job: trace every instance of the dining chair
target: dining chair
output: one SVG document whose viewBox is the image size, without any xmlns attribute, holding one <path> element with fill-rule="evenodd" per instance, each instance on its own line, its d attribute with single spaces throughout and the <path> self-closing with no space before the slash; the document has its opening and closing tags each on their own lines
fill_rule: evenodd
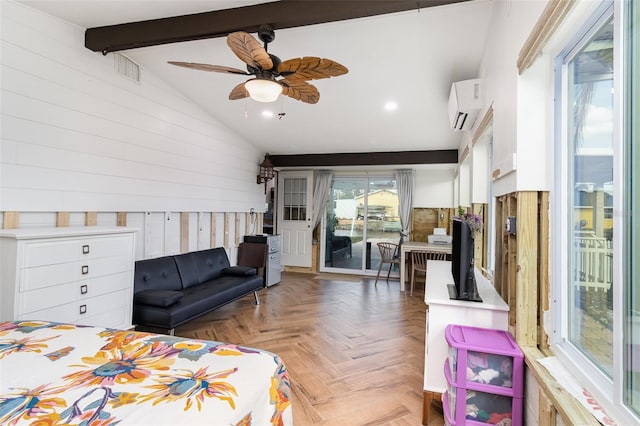
<svg viewBox="0 0 640 426">
<path fill-rule="evenodd" d="M 377 245 L 379 249 L 381 257 L 381 260 L 379 265 L 375 283 L 376 287 L 383 265 L 385 264 L 389 264 L 389 269 L 387 275 L 387 283 L 389 278 L 391 270 L 394 265 L 400 265 L 400 258 L 398 250 L 399 246 L 398 244 L 386 242 L 378 242 Z"/>
<path fill-rule="evenodd" d="M 439 251 L 420 250 L 418 251 L 411 251 L 412 264 L 411 269 L 410 295 L 412 296 L 414 288 L 415 279 L 416 273 L 424 273 L 426 283 L 427 263 L 428 260 L 446 260 L 446 253 Z"/>
</svg>

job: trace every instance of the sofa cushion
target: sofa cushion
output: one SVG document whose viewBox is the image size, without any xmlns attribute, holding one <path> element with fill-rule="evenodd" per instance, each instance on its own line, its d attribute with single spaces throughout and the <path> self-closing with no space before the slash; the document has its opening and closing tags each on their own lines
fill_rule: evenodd
<svg viewBox="0 0 640 426">
<path fill-rule="evenodd" d="M 241 276 L 251 276 L 257 274 L 257 269 L 253 267 L 249 266 L 232 266 L 224 269 L 223 272 L 224 275 Z"/>
<path fill-rule="evenodd" d="M 182 282 L 183 289 L 185 289 L 222 276 L 222 271 L 230 265 L 225 249 L 221 247 L 214 248 L 186 253 L 174 256 L 177 267 L 179 271 Z"/>
<path fill-rule="evenodd" d="M 145 290 L 135 294 L 134 301 L 135 303 L 160 307 L 168 307 L 178 302 L 183 297 L 183 293 L 181 291 L 161 290 Z"/>
<path fill-rule="evenodd" d="M 173 256 L 166 256 L 164 257 L 135 261 L 134 284 L 134 294 L 146 290 L 171 290 L 178 291 L 182 290 L 181 278 L 179 273 Z"/>
<path fill-rule="evenodd" d="M 184 291 L 184 297 L 174 304 L 165 308 L 147 305 L 134 304 L 133 319 L 136 324 L 152 327 L 171 329 L 240 298 L 252 292 L 263 288 L 263 278 L 257 275 L 245 277 L 223 275 L 219 278 L 199 285 L 190 287 Z"/>
</svg>

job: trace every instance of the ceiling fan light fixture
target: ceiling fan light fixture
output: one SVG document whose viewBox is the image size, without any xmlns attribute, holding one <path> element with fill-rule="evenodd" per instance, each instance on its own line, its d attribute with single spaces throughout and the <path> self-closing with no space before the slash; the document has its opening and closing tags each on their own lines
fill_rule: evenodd
<svg viewBox="0 0 640 426">
<path fill-rule="evenodd" d="M 251 98 L 259 102 L 273 102 L 277 100 L 279 95 L 282 93 L 282 87 L 280 84 L 273 80 L 261 78 L 256 78 L 250 80 L 245 83 L 245 87 Z"/>
</svg>

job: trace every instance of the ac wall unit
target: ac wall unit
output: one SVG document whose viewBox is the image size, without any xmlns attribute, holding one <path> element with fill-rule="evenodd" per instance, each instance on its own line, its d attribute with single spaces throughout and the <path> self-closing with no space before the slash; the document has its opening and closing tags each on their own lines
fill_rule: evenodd
<svg viewBox="0 0 640 426">
<path fill-rule="evenodd" d="M 456 131 L 462 131 L 471 129 L 476 119 L 478 114 L 482 107 L 483 98 L 482 93 L 482 85 L 480 79 L 472 79 L 453 83 L 451 88 L 448 106 L 448 113 L 451 127 Z"/>
</svg>

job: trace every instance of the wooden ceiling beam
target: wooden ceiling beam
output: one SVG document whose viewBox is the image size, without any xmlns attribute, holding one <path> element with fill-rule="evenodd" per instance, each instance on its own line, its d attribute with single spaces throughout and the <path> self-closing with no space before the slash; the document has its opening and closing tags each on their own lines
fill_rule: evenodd
<svg viewBox="0 0 640 426">
<path fill-rule="evenodd" d="M 353 0 L 349 1 L 313 0 L 282 0 L 248 6 L 202 13 L 120 24 L 86 29 L 84 46 L 93 51 L 105 53 L 116 51 L 164 44 L 227 36 L 230 32 L 239 31 L 255 33 L 261 24 L 269 24 L 276 30 L 379 15 L 463 2 L 470 0 Z"/>
<path fill-rule="evenodd" d="M 375 166 L 398 165 L 437 164 L 458 164 L 458 150 L 447 150 L 409 151 L 354 153 L 310 154 L 288 155 L 270 155 L 270 159 L 275 167 L 324 167 L 347 166 Z"/>
</svg>

